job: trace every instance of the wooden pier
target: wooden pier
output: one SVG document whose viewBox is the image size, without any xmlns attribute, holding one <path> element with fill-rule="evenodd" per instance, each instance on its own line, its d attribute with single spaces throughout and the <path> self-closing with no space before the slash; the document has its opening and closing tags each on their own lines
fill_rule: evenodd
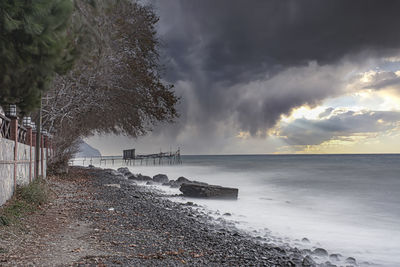
<svg viewBox="0 0 400 267">
<path fill-rule="evenodd" d="M 124 150 L 122 156 L 108 156 L 96 157 L 73 159 L 70 161 L 70 165 L 74 165 L 81 162 L 83 166 L 88 164 L 92 165 L 97 163 L 101 166 L 108 166 L 106 165 L 113 166 L 118 162 L 120 162 L 124 165 L 130 166 L 135 165 L 168 165 L 181 164 L 182 162 L 180 153 L 180 149 L 174 152 L 163 152 L 152 154 L 135 154 L 135 149 L 129 150 Z"/>
<path fill-rule="evenodd" d="M 128 165 L 134 165 L 140 161 L 140 165 L 143 165 L 144 162 L 147 165 L 151 164 L 155 165 L 157 164 L 161 165 L 165 163 L 168 164 L 182 164 L 181 159 L 180 152 L 179 148 L 176 152 L 162 152 L 154 154 L 149 154 L 135 155 L 135 151 L 134 149 L 132 150 L 124 150 L 124 154 L 123 158 L 127 166 Z"/>
</svg>

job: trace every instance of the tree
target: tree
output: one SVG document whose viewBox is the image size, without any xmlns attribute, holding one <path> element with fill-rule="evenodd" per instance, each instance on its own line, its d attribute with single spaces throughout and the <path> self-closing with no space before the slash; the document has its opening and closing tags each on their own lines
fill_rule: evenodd
<svg viewBox="0 0 400 267">
<path fill-rule="evenodd" d="M 0 6 L 0 104 L 16 104 L 24 112 L 32 110 L 38 106 L 41 94 L 48 89 L 56 73 L 64 73 L 71 68 L 75 52 L 73 48 L 74 37 L 67 33 L 68 22 L 73 11 L 73 0 L 1 0 Z"/>
<path fill-rule="evenodd" d="M 158 19 L 151 8 L 126 0 L 115 1 L 111 0 L 102 0 L 101 5 L 93 6 L 85 0 L 76 1 L 72 26 L 74 31 L 81 41 L 77 43 L 81 56 L 76 62 L 73 69 L 65 75 L 57 75 L 51 89 L 43 99 L 44 125 L 54 133 L 57 150 L 56 164 L 64 164 L 73 155 L 75 146 L 80 139 L 95 133 L 105 133 L 124 134 L 135 137 L 145 134 L 155 123 L 163 121 L 171 121 L 178 116 L 175 107 L 178 100 L 172 90 L 172 86 L 164 83 L 161 78 L 161 67 L 158 54 L 159 44 L 155 28 Z"/>
</svg>

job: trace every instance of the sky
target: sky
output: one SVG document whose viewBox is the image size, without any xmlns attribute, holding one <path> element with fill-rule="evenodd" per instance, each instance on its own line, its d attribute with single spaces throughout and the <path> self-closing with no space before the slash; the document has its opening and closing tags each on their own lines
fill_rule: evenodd
<svg viewBox="0 0 400 267">
<path fill-rule="evenodd" d="M 174 91 L 181 99 L 177 107 L 181 116 L 172 124 L 159 124 L 148 135 L 134 139 L 123 136 L 97 136 L 86 139 L 89 144 L 99 149 L 105 155 L 119 155 L 123 149 L 134 148 L 141 153 L 150 153 L 173 150 L 180 148 L 183 154 L 252 154 L 287 153 L 400 153 L 400 15 L 400 1 L 362 0 L 309 0 L 305 1 L 259 0 L 148 0 L 153 6 L 160 19 L 157 30 L 162 44 L 160 51 L 165 70 L 164 81 L 175 85 Z"/>
</svg>

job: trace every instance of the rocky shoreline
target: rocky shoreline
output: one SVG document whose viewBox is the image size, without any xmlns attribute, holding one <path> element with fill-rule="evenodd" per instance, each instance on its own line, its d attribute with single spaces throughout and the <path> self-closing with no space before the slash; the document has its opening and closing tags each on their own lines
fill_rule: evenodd
<svg viewBox="0 0 400 267">
<path fill-rule="evenodd" d="M 324 249 L 318 248 L 312 251 L 270 242 L 265 242 L 265 238 L 254 237 L 247 233 L 239 230 L 228 220 L 222 219 L 215 220 L 206 212 L 191 202 L 182 203 L 171 201 L 153 187 L 145 185 L 145 180 L 136 181 L 115 170 L 93 168 L 73 167 L 68 177 L 50 178 L 49 182 L 57 195 L 56 199 L 43 208 L 41 212 L 24 220 L 25 229 L 21 235 L 19 243 L 15 242 L 15 235 L 9 237 L 10 242 L 3 241 L 3 245 L 9 251 L 0 255 L 0 266 L 7 266 L 333 266 L 333 260 L 339 266 L 356 266 L 355 262 L 336 261 L 341 255 L 328 254 Z M 157 177 L 162 182 L 166 178 Z M 313 259 L 320 259 L 318 264 Z"/>
<path fill-rule="evenodd" d="M 161 194 L 149 187 L 136 185 L 132 176 L 128 179 L 129 175 L 121 175 L 113 170 L 87 169 L 95 177 L 94 182 L 99 191 L 99 195 L 111 202 L 114 214 L 121 212 L 125 216 L 116 216 L 117 225 L 132 225 L 136 229 L 147 229 L 145 240 L 136 239 L 138 233 L 134 230 L 133 239 L 131 229 L 122 235 L 118 236 L 117 241 L 126 243 L 135 242 L 147 242 L 151 240 L 155 245 L 154 249 L 144 246 L 142 250 L 138 249 L 137 253 L 145 255 L 146 260 L 140 259 L 125 259 L 127 265 L 166 266 L 186 265 L 193 266 L 325 266 L 336 266 L 329 260 L 339 262 L 341 255 L 334 254 L 330 255 L 323 248 L 318 248 L 313 251 L 309 250 L 302 250 L 293 247 L 263 243 L 264 238 L 254 237 L 236 228 L 226 220 L 214 220 L 206 213 L 199 211 L 191 202 L 179 203 L 168 200 Z M 356 261 L 352 257 L 341 261 L 346 266 L 356 266 Z M 105 213 L 97 214 L 103 220 L 108 217 L 107 207 L 103 207 Z M 105 187 L 106 184 L 119 184 L 119 187 Z M 165 177 L 158 176 L 159 183 L 165 182 Z M 115 228 L 115 231 L 109 231 L 110 235 L 121 232 Z M 129 216 L 135 214 L 140 214 L 140 216 Z M 317 257 L 319 264 L 314 261 Z M 148 184 L 149 179 L 145 179 Z"/>
<path fill-rule="evenodd" d="M 276 266 L 293 266 L 303 262 L 301 252 L 295 249 L 288 251 L 278 247 L 272 247 L 255 242 L 240 232 L 227 229 L 222 222 L 214 225 L 206 214 L 198 213 L 192 209 L 191 204 L 176 203 L 166 199 L 148 187 L 138 186 L 129 179 L 125 179 L 110 170 L 87 169 L 94 178 L 92 182 L 96 189 L 100 203 L 108 203 L 92 207 L 99 212 L 92 214 L 81 214 L 91 221 L 96 229 L 102 229 L 105 222 L 110 228 L 101 236 L 103 240 L 118 242 L 117 250 L 123 253 L 129 251 L 131 257 L 113 255 L 102 262 L 107 265 L 117 261 L 126 266 Z M 118 184 L 119 186 L 108 186 Z"/>
</svg>

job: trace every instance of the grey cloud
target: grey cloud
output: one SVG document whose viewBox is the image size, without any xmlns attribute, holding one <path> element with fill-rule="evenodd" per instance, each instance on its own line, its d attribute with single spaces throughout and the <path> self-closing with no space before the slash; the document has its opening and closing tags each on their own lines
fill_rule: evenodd
<svg viewBox="0 0 400 267">
<path fill-rule="evenodd" d="M 400 125 L 400 111 L 371 111 L 359 113 L 355 113 L 354 111 L 348 111 L 348 112 L 336 114 L 327 119 L 319 120 L 308 120 L 304 118 L 296 120 L 282 127 L 280 132 L 280 136 L 285 137 L 286 142 L 291 145 L 317 145 L 332 139 L 338 139 L 343 140 L 352 135 L 362 133 L 378 133 L 387 131 L 395 128 Z"/>
<path fill-rule="evenodd" d="M 377 90 L 384 89 L 388 87 L 398 87 L 400 90 L 400 76 L 393 72 L 387 71 L 382 71 L 384 72 L 379 72 L 375 73 L 372 77 L 372 81 L 367 84 L 369 85 L 364 86 L 364 89 L 373 89 Z"/>
<path fill-rule="evenodd" d="M 238 124 L 241 130 L 249 131 L 252 135 L 256 135 L 258 131 L 264 132 L 264 130 L 273 127 L 279 120 L 282 114 L 289 114 L 294 107 L 305 105 L 314 106 L 327 97 L 337 94 L 343 90 L 344 86 L 341 76 L 347 72 L 348 66 L 332 67 L 325 66 L 323 67 L 311 63 L 308 67 L 302 67 L 290 68 L 270 78 L 238 86 L 239 90 L 235 111 L 237 115 Z"/>
<path fill-rule="evenodd" d="M 327 117 L 332 114 L 332 113 L 334 110 L 335 109 L 331 107 L 326 109 L 325 110 L 325 111 L 319 114 L 319 118 L 323 118 Z"/>
<path fill-rule="evenodd" d="M 294 108 L 305 104 L 316 105 L 328 97 L 343 93 L 343 78 L 365 60 L 371 57 L 390 56 L 397 51 L 400 45 L 400 34 L 397 34 L 400 23 L 400 1 L 360 0 L 353 1 L 341 0 L 329 1 L 311 0 L 307 1 L 287 0 L 254 0 L 250 1 L 230 0 L 173 0 L 169 1 L 154 0 L 153 3 L 160 17 L 159 32 L 164 44 L 162 52 L 167 68 L 167 81 L 175 83 L 177 94 L 183 97 L 180 107 L 181 118 L 177 123 L 169 127 L 156 129 L 154 135 L 169 136 L 168 140 L 187 138 L 181 135 L 203 134 L 212 140 L 213 135 L 232 134 L 240 130 L 248 131 L 253 135 L 264 132 L 274 126 L 282 114 L 289 114 Z"/>
</svg>

